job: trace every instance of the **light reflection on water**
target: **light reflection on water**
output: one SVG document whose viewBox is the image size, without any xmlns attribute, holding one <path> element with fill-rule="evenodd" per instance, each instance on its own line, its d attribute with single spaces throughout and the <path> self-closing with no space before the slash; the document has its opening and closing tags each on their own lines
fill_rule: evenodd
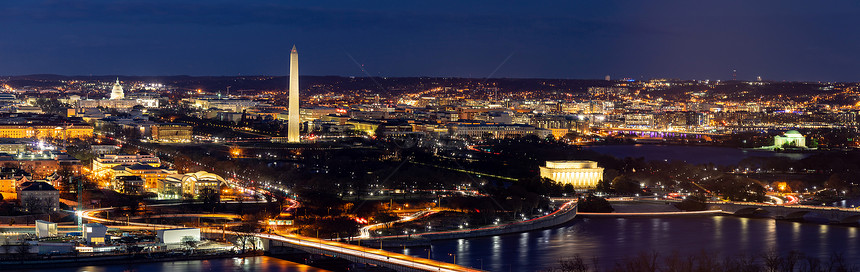
<svg viewBox="0 0 860 272">
<path fill-rule="evenodd" d="M 845 259 L 860 265 L 860 246 L 857 242 L 857 227 L 778 221 L 771 219 L 755 219 L 726 216 L 696 216 L 692 217 L 650 218 L 579 218 L 564 226 L 552 229 L 500 236 L 434 242 L 431 248 L 434 259 L 451 262 L 453 258 L 448 254 L 457 254 L 457 264 L 479 268 L 483 260 L 483 268 L 492 271 L 534 271 L 544 269 L 555 264 L 562 259 L 578 254 L 590 263 L 593 257 L 597 257 L 602 267 L 612 267 L 616 262 L 640 253 L 654 251 L 666 255 L 676 252 L 683 254 L 694 254 L 705 253 L 726 256 L 741 254 L 760 254 L 774 250 L 784 253 L 795 250 L 824 259 L 835 253 L 844 254 Z"/>
<path fill-rule="evenodd" d="M 419 248 L 405 249 L 405 253 L 418 257 L 431 255 L 433 259 L 450 262 L 456 257 L 457 264 L 479 268 L 483 263 L 483 269 L 491 271 L 537 271 L 556 264 L 559 260 L 578 254 L 590 263 L 593 257 L 597 257 L 602 267 L 612 267 L 618 261 L 640 253 L 654 251 L 666 255 L 676 252 L 683 254 L 694 254 L 705 253 L 726 256 L 744 253 L 757 254 L 775 250 L 785 253 L 793 249 L 822 259 L 839 252 L 850 262 L 860 266 L 860 245 L 856 240 L 858 236 L 858 228 L 854 227 L 732 217 L 728 216 L 695 216 L 691 217 L 650 218 L 579 218 L 561 227 L 509 235 L 433 242 L 431 249 Z M 27 270 L 23 271 L 104 272 L 134 271 L 177 272 L 206 271 L 324 271 L 318 269 L 270 257 L 252 257 L 246 258 L 220 259 L 124 265 L 113 265 Z M 404 252 L 403 248 L 392 251 Z"/>
<path fill-rule="evenodd" d="M 244 271 L 267 272 L 311 272 L 328 271 L 280 259 L 262 256 L 258 257 L 233 258 L 201 260 L 166 262 L 147 263 L 139 264 L 91 266 L 73 267 L 63 267 L 36 269 L 20 270 L 2 270 L 5 271 L 21 271 L 36 272 L 49 271 L 53 272 L 57 271 L 64 272 L 132 272 L 136 271 L 143 272 L 187 272 L 210 271 Z"/>
</svg>

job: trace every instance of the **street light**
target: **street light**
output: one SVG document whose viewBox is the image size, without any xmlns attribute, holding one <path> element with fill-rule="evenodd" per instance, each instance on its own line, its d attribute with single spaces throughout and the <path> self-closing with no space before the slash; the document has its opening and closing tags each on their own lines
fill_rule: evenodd
<svg viewBox="0 0 860 272">
<path fill-rule="evenodd" d="M 453 264 L 456 264 L 456 254 L 452 253 L 449 253 L 448 255 L 453 257 Z"/>
</svg>

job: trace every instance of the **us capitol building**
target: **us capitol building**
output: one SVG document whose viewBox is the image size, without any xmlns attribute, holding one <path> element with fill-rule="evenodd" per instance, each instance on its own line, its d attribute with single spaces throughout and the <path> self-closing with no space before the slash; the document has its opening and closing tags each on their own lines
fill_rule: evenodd
<svg viewBox="0 0 860 272">
<path fill-rule="evenodd" d="M 87 100 L 78 100 L 77 103 L 78 109 L 95 108 L 100 107 L 117 109 L 122 110 L 128 110 L 137 105 L 141 105 L 147 108 L 158 108 L 158 97 L 139 97 L 131 98 L 127 98 L 118 78 L 112 88 L 109 99 Z"/>
<path fill-rule="evenodd" d="M 604 168 L 599 167 L 596 161 L 580 161 L 574 160 L 572 161 L 547 161 L 545 166 L 540 166 L 540 174 L 542 178 L 547 178 L 566 185 L 570 184 L 577 190 L 584 190 L 595 189 L 599 181 L 603 179 L 603 174 Z"/>
</svg>

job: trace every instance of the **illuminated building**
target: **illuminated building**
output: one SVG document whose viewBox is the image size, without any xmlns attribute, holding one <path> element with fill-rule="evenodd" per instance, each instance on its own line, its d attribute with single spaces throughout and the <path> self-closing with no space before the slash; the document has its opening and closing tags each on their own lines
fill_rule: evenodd
<svg viewBox="0 0 860 272">
<path fill-rule="evenodd" d="M 207 98 L 184 99 L 196 108 L 206 110 L 216 108 L 221 110 L 225 110 L 240 113 L 248 109 L 262 104 L 254 100 L 242 99 L 224 99 L 207 97 Z"/>
<path fill-rule="evenodd" d="M 104 145 L 92 144 L 91 147 L 91 152 L 96 155 L 109 154 L 113 154 L 118 152 L 120 148 L 119 146 L 115 145 Z"/>
<path fill-rule="evenodd" d="M 192 131 L 193 127 L 189 125 L 182 123 L 165 123 L 152 126 L 152 139 L 159 142 L 163 142 L 184 143 L 191 142 L 192 136 Z"/>
<path fill-rule="evenodd" d="M 288 142 L 296 143 L 300 141 L 299 128 L 300 111 L 299 108 L 299 93 L 298 70 L 298 53 L 295 44 L 291 50 L 290 61 L 289 97 L 288 135 Z"/>
<path fill-rule="evenodd" d="M 4 200 L 18 199 L 17 192 L 21 184 L 28 181 L 31 179 L 31 175 L 25 171 L 15 168 L 0 168 L 0 195 L 2 195 Z"/>
<path fill-rule="evenodd" d="M 355 130 L 361 131 L 369 135 L 374 135 L 377 129 L 383 122 L 379 121 L 354 119 L 350 119 L 345 123 L 348 125 L 352 125 Z"/>
<path fill-rule="evenodd" d="M 171 196 L 183 196 L 198 197 L 206 189 L 210 189 L 219 194 L 221 185 L 227 182 L 221 177 L 219 175 L 203 171 L 199 171 L 194 173 L 178 174 L 172 174 L 159 181 L 159 195 Z"/>
<path fill-rule="evenodd" d="M 138 164 L 145 164 L 154 167 L 161 167 L 160 159 L 156 156 L 147 154 L 137 154 L 133 155 L 123 154 L 121 155 L 105 154 L 93 159 L 92 165 L 92 173 L 98 177 L 104 177 L 113 174 L 112 168 L 119 166 L 128 166 Z"/>
<path fill-rule="evenodd" d="M 598 167 L 597 162 L 591 161 L 547 161 L 545 166 L 540 166 L 540 174 L 542 178 L 547 178 L 566 185 L 569 184 L 578 190 L 595 189 L 599 181 L 603 179 L 603 174 L 604 168 Z"/>
<path fill-rule="evenodd" d="M 33 138 L 44 139 L 48 138 L 57 139 L 85 139 L 93 137 L 93 127 L 88 125 L 71 125 L 61 126 L 48 124 L 36 125 L 0 124 L 0 138 Z"/>
<path fill-rule="evenodd" d="M 112 176 L 116 177 L 125 176 L 134 176 L 139 177 L 144 181 L 141 185 L 144 191 L 157 191 L 159 179 L 160 180 L 172 174 L 177 174 L 176 170 L 167 169 L 146 164 L 137 163 L 132 165 L 121 165 L 112 168 Z"/>
<path fill-rule="evenodd" d="M 124 92 L 122 87 L 117 77 L 116 83 L 113 86 L 110 97 L 110 100 L 120 100 L 124 99 Z"/>
<path fill-rule="evenodd" d="M 76 104 L 78 112 L 83 112 L 84 109 L 101 107 L 122 110 L 130 110 L 134 107 L 139 105 L 148 108 L 158 108 L 160 96 L 150 93 L 133 93 L 125 96 L 124 90 L 117 80 L 112 89 L 110 99 L 90 99 L 82 100 L 78 99 L 74 100 L 70 100 L 70 104 Z"/>
<path fill-rule="evenodd" d="M 90 223 L 84 225 L 84 230 L 82 234 L 84 239 L 87 244 L 104 244 L 107 233 L 107 227 L 99 223 Z"/>
<path fill-rule="evenodd" d="M 786 132 L 785 132 L 783 136 L 778 136 L 780 135 L 774 137 L 774 146 L 778 148 L 783 147 L 797 147 L 804 148 L 806 147 L 805 142 L 805 137 L 796 130 L 791 130 Z"/>
<path fill-rule="evenodd" d="M 126 194 L 131 194 L 136 195 L 140 194 L 144 192 L 144 185 L 145 181 L 141 177 L 137 176 L 129 175 L 120 175 L 114 177 L 111 184 L 114 190 Z"/>
<path fill-rule="evenodd" d="M 45 178 L 66 166 L 74 174 L 80 173 L 80 161 L 73 157 L 63 152 L 57 151 L 43 151 L 41 152 L 24 152 L 13 155 L 4 154 L 0 155 L 0 165 L 10 164 L 31 174 L 38 179 Z"/>
<path fill-rule="evenodd" d="M 22 140 L 18 140 L 0 139 L 0 153 L 15 154 L 22 152 L 25 152 L 27 148 L 27 144 Z"/>
<path fill-rule="evenodd" d="M 492 138 L 513 138 L 533 134 L 541 138 L 545 138 L 551 134 L 551 130 L 541 129 L 530 125 L 516 124 L 475 123 L 448 123 L 449 134 L 454 137 L 483 137 L 488 136 Z"/>
</svg>

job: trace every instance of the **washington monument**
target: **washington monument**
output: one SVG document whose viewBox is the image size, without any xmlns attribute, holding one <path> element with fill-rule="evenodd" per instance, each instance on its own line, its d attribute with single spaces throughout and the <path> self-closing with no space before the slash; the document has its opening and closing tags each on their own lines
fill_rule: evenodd
<svg viewBox="0 0 860 272">
<path fill-rule="evenodd" d="M 291 51 L 290 60 L 289 91 L 288 136 L 288 142 L 295 143 L 300 142 L 299 125 L 300 114 L 299 103 L 299 99 L 298 54 L 295 45 L 294 45 Z"/>
</svg>

